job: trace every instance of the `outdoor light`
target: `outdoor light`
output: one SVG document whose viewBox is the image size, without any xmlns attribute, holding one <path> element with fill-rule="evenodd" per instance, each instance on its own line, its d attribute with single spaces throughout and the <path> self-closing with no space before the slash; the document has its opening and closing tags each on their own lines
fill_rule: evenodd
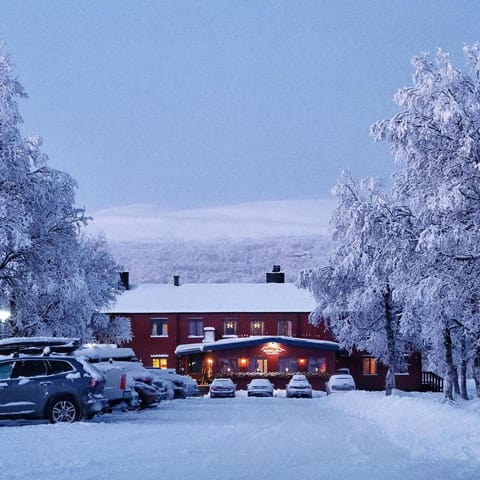
<svg viewBox="0 0 480 480">
<path fill-rule="evenodd" d="M 2 326 L 1 331 L 1 335 L 2 339 L 4 337 L 5 323 L 9 318 L 10 318 L 11 314 L 10 310 L 4 309 L 0 309 L 0 321 Z"/>
<path fill-rule="evenodd" d="M 213 359 L 209 358 L 207 361 L 209 365 L 212 365 L 213 363 Z"/>
</svg>

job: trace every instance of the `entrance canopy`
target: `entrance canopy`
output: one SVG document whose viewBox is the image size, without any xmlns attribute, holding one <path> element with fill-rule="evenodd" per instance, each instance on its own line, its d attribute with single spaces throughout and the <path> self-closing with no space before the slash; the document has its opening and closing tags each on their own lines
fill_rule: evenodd
<svg viewBox="0 0 480 480">
<path fill-rule="evenodd" d="M 229 338 L 220 340 L 213 342 L 185 344 L 176 346 L 175 354 L 178 356 L 188 355 L 200 353 L 234 349 L 239 348 L 253 347 L 268 343 L 276 343 L 288 346 L 315 349 L 320 349 L 330 351 L 336 351 L 340 350 L 340 345 L 336 342 L 324 340 L 318 340 L 292 337 L 282 336 L 250 336 L 239 338 Z"/>
</svg>

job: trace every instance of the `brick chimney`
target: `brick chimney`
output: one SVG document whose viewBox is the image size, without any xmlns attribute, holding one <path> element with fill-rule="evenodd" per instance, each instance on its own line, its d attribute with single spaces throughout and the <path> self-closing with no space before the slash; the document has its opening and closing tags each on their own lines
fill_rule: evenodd
<svg viewBox="0 0 480 480">
<path fill-rule="evenodd" d="M 274 265 L 272 271 L 273 272 L 267 272 L 266 275 L 266 283 L 285 283 L 285 276 L 284 272 L 281 272 L 281 268 L 280 265 Z"/>
<path fill-rule="evenodd" d="M 126 290 L 129 290 L 130 287 L 129 282 L 129 272 L 127 271 L 122 271 L 124 272 L 119 272 L 120 279 L 119 280 L 119 286 L 120 290 L 122 288 Z"/>
</svg>

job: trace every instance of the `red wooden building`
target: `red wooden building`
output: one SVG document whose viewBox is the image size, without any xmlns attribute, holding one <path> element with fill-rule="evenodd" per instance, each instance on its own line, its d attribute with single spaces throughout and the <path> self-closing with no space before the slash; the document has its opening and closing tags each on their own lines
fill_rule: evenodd
<svg viewBox="0 0 480 480">
<path fill-rule="evenodd" d="M 128 288 L 110 311 L 111 316 L 125 316 L 131 319 L 133 339 L 130 345 L 146 367 L 175 368 L 178 372 L 190 374 L 202 383 L 208 383 L 214 376 L 232 376 L 240 389 L 244 388 L 253 375 L 267 376 L 277 388 L 284 388 L 291 375 L 298 371 L 306 373 L 315 389 L 323 389 L 326 379 L 339 367 L 349 367 L 359 388 L 374 390 L 384 388 L 385 369 L 370 356 L 357 353 L 348 357 L 323 326 L 313 326 L 308 321 L 309 313 L 315 308 L 315 301 L 309 292 L 283 281 L 283 273 L 277 268 L 267 275 L 267 282 L 263 284 L 181 284 L 176 276 L 172 284 L 143 284 L 136 286 L 128 286 L 128 276 L 124 275 L 123 280 Z M 410 360 L 409 370 L 397 378 L 398 388 L 409 390 L 421 389 L 421 358 L 414 355 Z"/>
</svg>

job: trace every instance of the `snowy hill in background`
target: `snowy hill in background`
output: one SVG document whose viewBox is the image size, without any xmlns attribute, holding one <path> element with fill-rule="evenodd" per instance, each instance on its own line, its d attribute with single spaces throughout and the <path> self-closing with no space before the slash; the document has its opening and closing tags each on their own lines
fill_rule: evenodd
<svg viewBox="0 0 480 480">
<path fill-rule="evenodd" d="M 328 234 L 328 224 L 334 205 L 334 200 L 296 200 L 292 201 L 254 202 L 230 206 L 200 209 L 172 210 L 152 205 L 138 204 L 98 211 L 89 226 L 89 231 L 106 235 L 116 260 L 129 271 L 133 282 L 170 282 L 174 274 L 180 275 L 183 282 L 262 282 L 275 263 L 281 265 L 288 281 L 295 281 L 299 272 L 306 268 L 312 268 L 323 262 L 331 246 Z"/>
<path fill-rule="evenodd" d="M 290 201 L 254 202 L 230 206 L 199 209 L 171 210 L 154 205 L 140 204 L 102 210 L 95 213 L 90 229 L 93 233 L 105 232 L 109 241 L 193 240 L 244 239 L 262 239 L 274 237 L 323 235 L 327 233 L 329 219 L 334 206 L 334 200 L 294 200 Z"/>
</svg>

